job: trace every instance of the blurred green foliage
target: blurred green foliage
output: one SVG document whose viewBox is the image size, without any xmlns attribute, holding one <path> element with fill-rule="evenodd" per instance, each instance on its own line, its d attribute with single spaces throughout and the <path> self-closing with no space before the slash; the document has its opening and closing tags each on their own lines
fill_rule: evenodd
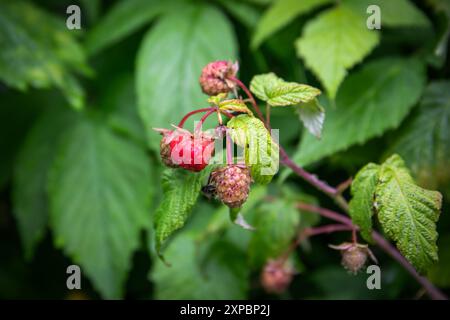
<svg viewBox="0 0 450 320">
<path fill-rule="evenodd" d="M 158 153 L 160 137 L 151 129 L 176 124 L 187 111 L 209 105 L 197 82 L 203 65 L 216 59 L 239 60 L 241 79 L 248 84 L 253 75 L 272 71 L 284 79 L 312 85 L 326 93 L 319 100 L 325 108 L 325 123 L 320 141 L 303 127 L 296 111 L 285 108 L 272 108 L 272 127 L 280 129 L 280 141 L 297 162 L 336 186 L 370 162 L 379 163 L 396 151 L 404 158 L 419 186 L 437 189 L 444 194 L 443 211 L 438 225 L 440 261 L 430 271 L 430 279 L 443 289 L 449 288 L 450 184 L 450 65 L 446 54 L 450 29 L 450 4 L 448 0 L 335 0 L 192 0 L 44 1 L 0 0 L 0 298 L 35 298 L 242 299 L 251 298 L 380 299 L 415 298 L 421 290 L 399 266 L 377 248 L 373 248 L 382 269 L 382 290 L 368 291 L 364 272 L 353 278 L 340 267 L 338 253 L 327 248 L 327 244 L 347 240 L 349 235 L 343 233 L 309 239 L 290 258 L 299 271 L 288 291 L 279 297 L 265 294 L 258 281 L 263 262 L 284 253 L 291 240 L 305 227 L 327 222 L 300 211 L 293 205 L 299 200 L 333 207 L 329 200 L 285 169 L 269 185 L 254 187 L 242 213 L 247 221 L 258 229 L 253 233 L 229 222 L 227 209 L 201 196 L 195 201 L 205 176 L 185 185 L 172 174 L 163 173 Z M 159 259 L 155 249 L 167 237 L 166 230 L 154 230 L 154 223 L 167 210 L 183 216 L 183 221 L 171 227 L 170 232 L 187 224 L 161 247 L 166 263 Z M 82 291 L 75 294 L 66 289 L 66 266 L 79 263 L 83 274 Z M 382 30 L 368 30 L 365 26 L 367 4 L 379 4 L 382 14 Z M 81 8 L 82 30 L 66 29 L 66 7 L 76 2 Z M 162 200 L 164 193 L 175 191 L 184 194 L 184 208 Z"/>
</svg>

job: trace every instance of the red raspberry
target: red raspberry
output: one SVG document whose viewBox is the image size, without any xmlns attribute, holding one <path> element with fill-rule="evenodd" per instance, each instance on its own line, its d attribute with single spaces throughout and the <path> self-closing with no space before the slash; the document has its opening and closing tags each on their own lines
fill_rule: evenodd
<svg viewBox="0 0 450 320">
<path fill-rule="evenodd" d="M 225 61 L 216 61 L 211 63 L 210 63 L 203 68 L 199 81 L 203 92 L 208 95 L 212 96 L 217 95 L 220 93 L 227 93 L 235 88 L 235 83 L 228 78 L 236 76 L 238 69 L 238 64 Z"/>
<path fill-rule="evenodd" d="M 215 188 L 215 192 L 217 196 L 223 203 L 231 208 L 236 208 L 241 207 L 243 203 L 247 200 L 251 182 L 250 170 L 244 165 L 236 165 L 228 165 L 222 168 L 216 170 L 211 173 L 211 183 Z"/>
<path fill-rule="evenodd" d="M 214 139 L 203 133 L 201 135 L 195 136 L 188 131 L 180 128 L 175 129 L 177 130 L 158 129 L 154 129 L 163 135 L 160 145 L 160 152 L 161 158 L 164 164 L 170 167 L 180 167 L 192 171 L 201 171 L 207 166 L 214 152 Z"/>
<path fill-rule="evenodd" d="M 344 268 L 353 274 L 356 274 L 363 268 L 367 261 L 369 256 L 374 262 L 378 262 L 375 257 L 367 245 L 356 243 L 345 242 L 337 246 L 331 245 L 329 246 L 332 248 L 340 251 L 342 256 L 341 262 Z"/>
<path fill-rule="evenodd" d="M 283 261 L 279 260 L 270 260 L 265 266 L 261 274 L 261 284 L 267 293 L 280 294 L 286 291 L 291 282 L 295 272 L 294 268 L 289 264 Z"/>
</svg>

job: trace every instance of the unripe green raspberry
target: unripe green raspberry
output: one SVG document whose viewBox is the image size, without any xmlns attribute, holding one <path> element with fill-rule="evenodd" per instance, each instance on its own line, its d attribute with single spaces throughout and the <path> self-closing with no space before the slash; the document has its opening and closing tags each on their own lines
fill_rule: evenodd
<svg viewBox="0 0 450 320">
<path fill-rule="evenodd" d="M 226 205 L 231 208 L 236 208 L 241 207 L 243 203 L 247 200 L 251 182 L 250 170 L 244 165 L 236 165 L 228 165 L 222 168 L 216 170 L 211 173 L 211 183 L 215 188 L 215 192 L 218 198 Z"/>
<path fill-rule="evenodd" d="M 202 90 L 206 94 L 212 96 L 217 95 L 221 93 L 227 93 L 235 88 L 235 83 L 228 78 L 235 77 L 237 73 L 238 69 L 238 64 L 226 61 L 216 61 L 206 65 L 203 69 L 199 80 Z"/>
</svg>

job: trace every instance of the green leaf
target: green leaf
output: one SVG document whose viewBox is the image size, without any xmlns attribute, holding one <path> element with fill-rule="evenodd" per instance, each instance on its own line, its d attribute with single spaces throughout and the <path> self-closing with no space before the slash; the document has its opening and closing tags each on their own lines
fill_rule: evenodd
<svg viewBox="0 0 450 320">
<path fill-rule="evenodd" d="M 352 199 L 349 204 L 349 213 L 352 219 L 353 223 L 359 226 L 362 237 L 371 244 L 373 241 L 371 234 L 372 230 L 372 217 L 374 213 L 374 209 L 373 207 L 374 203 L 375 189 L 377 185 L 380 166 L 374 163 L 370 163 L 359 171 L 352 183 L 351 188 Z"/>
<path fill-rule="evenodd" d="M 320 141 L 309 135 L 303 135 L 299 151 L 294 157 L 296 162 L 304 166 L 319 160 L 336 152 L 344 150 L 355 144 L 362 144 L 370 139 L 381 135 L 388 129 L 396 128 L 420 98 L 425 82 L 423 65 L 418 60 L 404 60 L 393 58 L 388 58 L 367 64 L 362 70 L 350 76 L 344 83 L 336 100 L 336 108 L 327 108 L 327 121 L 325 121 L 322 136 Z"/>
<path fill-rule="evenodd" d="M 101 108 L 107 112 L 107 122 L 114 130 L 123 135 L 130 138 L 144 146 L 146 145 L 146 133 L 141 119 L 138 114 L 134 81 L 134 76 L 131 74 L 122 74 L 111 80 L 109 84 L 104 86 L 103 92 L 100 100 Z"/>
<path fill-rule="evenodd" d="M 368 18 L 367 8 L 371 5 L 375 5 L 379 6 L 381 14 L 381 27 L 412 27 L 416 26 L 423 27 L 430 27 L 430 22 L 424 13 L 408 0 L 344 0 L 344 4 L 351 8 L 362 17 Z"/>
<path fill-rule="evenodd" d="M 296 208 L 294 202 L 279 199 L 273 202 L 263 204 L 256 212 L 256 218 L 254 223 L 256 230 L 252 233 L 252 237 L 249 246 L 250 262 L 255 269 L 258 269 L 267 262 L 268 259 L 274 259 L 278 258 L 288 249 L 290 244 L 295 238 L 300 221 L 300 214 Z"/>
<path fill-rule="evenodd" d="M 395 241 L 400 252 L 415 266 L 418 271 L 422 273 L 429 269 L 432 264 L 438 260 L 436 241 L 438 236 L 436 229 L 436 223 L 438 220 L 442 203 L 442 196 L 439 192 L 426 190 L 416 185 L 411 176 L 402 159 L 397 155 L 393 155 L 382 164 L 379 175 L 379 182 L 376 187 L 375 196 L 375 206 L 378 218 L 384 230 L 389 237 Z"/>
<path fill-rule="evenodd" d="M 259 21 L 252 39 L 251 46 L 255 50 L 262 42 L 295 19 L 299 15 L 308 13 L 318 7 L 333 2 L 330 0 L 304 0 L 300 1 L 296 0 L 278 0 L 265 12 Z"/>
<path fill-rule="evenodd" d="M 48 197 L 46 188 L 48 173 L 52 162 L 56 153 L 59 138 L 62 134 L 70 125 L 75 116 L 65 108 L 53 108 L 44 113 L 39 119 L 28 134 L 26 140 L 21 149 L 16 160 L 13 184 L 13 193 L 14 213 L 18 223 L 18 227 L 24 248 L 26 258 L 30 260 L 33 255 L 35 247 L 43 237 L 48 224 Z"/>
<path fill-rule="evenodd" d="M 76 109 L 81 109 L 84 104 L 84 91 L 73 74 L 74 71 L 81 72 L 88 74 L 90 70 L 86 64 L 86 59 L 82 48 L 76 41 L 72 32 L 66 28 L 65 21 L 45 12 L 27 1 L 0 1 L 0 45 L 2 49 L 0 55 L 0 79 L 10 86 L 25 91 L 28 87 L 41 88 L 58 87 L 70 103 Z"/>
<path fill-rule="evenodd" d="M 89 54 L 94 54 L 120 41 L 149 23 L 160 15 L 174 8 L 174 4 L 181 5 L 175 0 L 167 0 L 163 1 L 153 0 L 122 0 L 114 5 L 107 13 L 101 21 L 93 27 L 87 35 L 86 42 L 86 48 Z"/>
<path fill-rule="evenodd" d="M 232 16 L 238 21 L 248 28 L 253 29 L 259 21 L 260 17 L 260 12 L 254 7 L 239 0 L 217 0 L 229 13 Z"/>
<path fill-rule="evenodd" d="M 279 149 L 277 143 L 273 140 L 271 135 L 267 130 L 261 120 L 247 115 L 241 115 L 234 117 L 227 123 L 227 127 L 232 129 L 230 135 L 234 142 L 239 146 L 243 148 L 243 155 L 246 165 L 250 167 L 251 171 L 251 176 L 256 183 L 265 184 L 269 183 L 277 172 L 279 167 Z"/>
<path fill-rule="evenodd" d="M 171 123 L 178 123 L 182 115 L 205 103 L 205 97 L 201 92 L 198 81 L 202 68 L 208 63 L 215 60 L 234 60 L 236 56 L 236 45 L 234 35 L 231 27 L 225 16 L 214 8 L 206 5 L 198 5 L 165 15 L 145 36 L 138 53 L 136 74 L 139 111 L 145 125 L 150 145 L 154 150 L 159 150 L 159 140 L 155 138 L 154 127 L 165 127 Z"/>
<path fill-rule="evenodd" d="M 445 235 L 444 237 L 440 237 L 438 242 L 440 250 L 439 262 L 436 265 L 432 266 L 426 276 L 435 284 L 441 287 L 450 288 L 450 235 Z"/>
<path fill-rule="evenodd" d="M 13 173 L 13 169 L 15 164 L 17 155 L 26 137 L 27 132 L 33 124 L 37 115 L 40 110 L 36 106 L 44 103 L 41 98 L 42 92 L 37 92 L 37 94 L 23 95 L 18 92 L 10 90 L 6 90 L 0 93 L 1 106 L 0 107 L 0 148 L 1 152 L 0 161 L 0 192 L 7 185 Z M 33 103 L 31 105 L 28 99 L 32 99 Z"/>
<path fill-rule="evenodd" d="M 320 80 L 327 91 L 330 98 L 334 99 L 341 83 L 347 75 L 347 71 L 365 58 L 379 42 L 379 34 L 366 28 L 365 19 L 344 6 L 339 6 L 325 12 L 307 24 L 304 29 L 303 35 L 297 40 L 296 44 L 298 55 L 305 60 L 306 65 L 311 69 Z"/>
<path fill-rule="evenodd" d="M 397 152 L 404 158 L 420 185 L 431 188 L 444 187 L 450 180 L 450 81 L 437 81 L 430 84 L 426 89 L 417 112 L 411 120 L 402 128 L 390 149 L 391 152 Z"/>
<path fill-rule="evenodd" d="M 88 276 L 104 298 L 120 298 L 123 294 L 123 285 L 131 265 L 132 254 L 139 245 L 141 229 L 148 224 L 150 199 L 152 191 L 151 174 L 147 156 L 144 150 L 128 140 L 116 135 L 96 117 L 82 116 L 74 127 L 69 129 L 63 139 L 50 175 L 49 188 L 51 210 L 50 219 L 56 245 L 61 248 L 83 269 L 83 274 Z"/>
<path fill-rule="evenodd" d="M 211 238 L 197 242 L 194 233 L 183 233 L 176 236 L 174 240 L 169 245 L 166 251 L 165 256 L 169 263 L 170 267 L 161 261 L 157 260 L 150 274 L 150 279 L 155 283 L 155 299 L 245 299 L 248 288 L 247 281 L 248 273 L 244 254 L 232 245 L 226 242 L 220 241 L 211 243 Z"/>
<path fill-rule="evenodd" d="M 159 252 L 164 241 L 175 231 L 179 229 L 184 225 L 192 210 L 196 202 L 202 186 L 203 181 L 207 174 L 207 168 L 199 173 L 195 173 L 184 170 L 168 169 L 164 171 L 162 178 L 162 185 L 164 194 L 163 199 L 155 214 L 155 226 L 156 248 Z"/>
<path fill-rule="evenodd" d="M 306 103 L 312 100 L 320 94 L 320 90 L 310 86 L 293 82 L 286 82 L 282 79 L 278 77 L 273 73 L 265 74 L 254 76 L 250 84 L 250 90 L 260 99 L 267 102 L 270 106 L 286 106 L 295 105 L 301 103 Z"/>
<path fill-rule="evenodd" d="M 309 102 L 300 104 L 298 110 L 299 116 L 301 121 L 311 134 L 320 139 L 321 137 L 322 130 L 325 119 L 325 111 L 323 107 L 322 107 L 319 102 L 317 98 Z"/>
</svg>

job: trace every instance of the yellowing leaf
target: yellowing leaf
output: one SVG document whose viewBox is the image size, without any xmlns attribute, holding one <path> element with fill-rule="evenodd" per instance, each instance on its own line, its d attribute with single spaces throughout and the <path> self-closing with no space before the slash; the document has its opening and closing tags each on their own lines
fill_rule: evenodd
<svg viewBox="0 0 450 320">
<path fill-rule="evenodd" d="M 242 100 L 238 99 L 231 99 L 227 100 L 219 101 L 218 105 L 219 109 L 221 109 L 227 111 L 243 113 L 247 113 L 248 115 L 253 116 L 252 112 Z"/>
</svg>

